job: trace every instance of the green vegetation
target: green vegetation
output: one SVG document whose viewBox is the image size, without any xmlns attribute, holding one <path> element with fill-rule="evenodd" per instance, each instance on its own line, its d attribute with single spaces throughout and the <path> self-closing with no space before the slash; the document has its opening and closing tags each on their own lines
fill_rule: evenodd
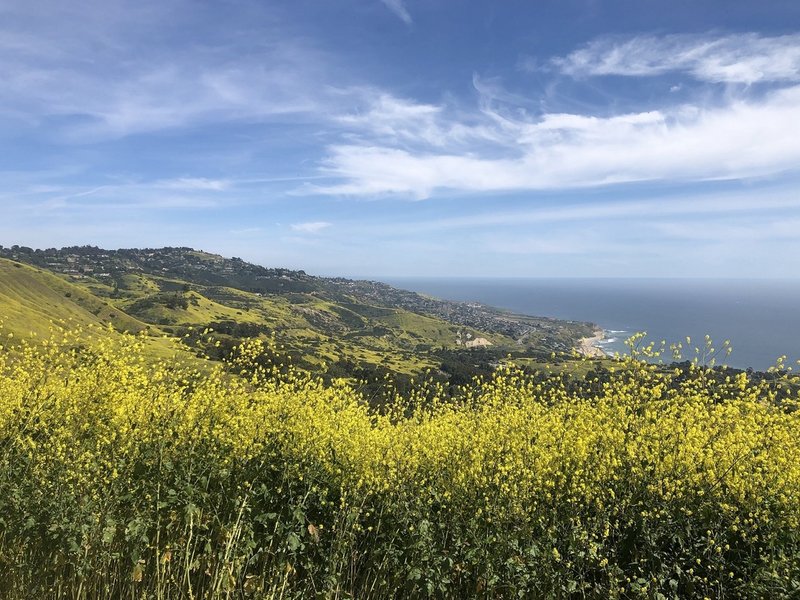
<svg viewBox="0 0 800 600">
<path fill-rule="evenodd" d="M 138 332 L 147 327 L 146 323 L 138 321 L 109 303 L 98 298 L 79 286 L 70 283 L 50 273 L 0 258 L 0 316 L 5 322 L 6 330 L 21 335 L 33 333 L 44 335 L 48 333 L 52 321 L 71 322 L 75 325 L 89 325 L 112 324 L 115 328 L 131 332 Z"/>
<path fill-rule="evenodd" d="M 0 500 L 0 598 L 258 599 L 291 598 L 796 598 L 800 592 L 800 378 L 787 370 L 752 373 L 705 365 L 715 353 L 708 341 L 697 362 L 653 364 L 637 359 L 580 359 L 567 351 L 593 328 L 588 324 L 513 315 L 485 307 L 439 301 L 376 283 L 311 277 L 300 271 L 268 269 L 187 249 L 106 252 L 95 248 L 38 251 L 0 248 L 14 260 L 0 258 Z"/>
<path fill-rule="evenodd" d="M 733 375 L 690 364 L 673 370 L 629 359 L 599 370 L 597 361 L 586 361 L 586 378 L 525 374 L 508 366 L 448 397 L 441 385 L 429 383 L 376 410 L 359 391 L 340 381 L 330 384 L 273 362 L 277 350 L 256 339 L 236 349 L 225 362 L 200 374 L 195 359 L 152 359 L 144 338 L 90 329 L 74 335 L 64 331 L 0 357 L 0 598 L 208 599 L 327 598 L 796 598 L 800 592 L 800 448 L 797 376 L 772 372 L 756 380 L 745 373 Z"/>
<path fill-rule="evenodd" d="M 37 250 L 17 246 L 0 250 L 0 287 L 0 316 L 8 331 L 25 336 L 32 330 L 43 336 L 52 322 L 74 321 L 78 325 L 113 323 L 116 329 L 135 332 L 147 327 L 153 336 L 165 334 L 197 344 L 201 331 L 212 330 L 213 340 L 202 344 L 203 355 L 220 360 L 245 338 L 256 337 L 275 342 L 295 366 L 324 376 L 328 380 L 343 377 L 370 381 L 375 393 L 388 373 L 397 385 L 405 386 L 423 374 L 458 385 L 508 359 L 524 361 L 548 357 L 553 352 L 566 357 L 583 336 L 592 335 L 593 325 L 511 314 L 480 305 L 441 301 L 376 282 L 314 277 L 300 271 L 270 269 L 185 248 L 108 251 L 92 247 Z"/>
<path fill-rule="evenodd" d="M 80 329 L 85 330 L 93 328 L 104 337 L 116 337 L 122 332 L 146 334 L 145 344 L 150 355 L 156 359 L 177 354 L 183 357 L 192 357 L 193 353 L 177 346 L 173 340 L 166 339 L 163 331 L 131 316 L 108 301 L 92 294 L 82 286 L 76 285 L 50 273 L 15 262 L 0 259 L 0 324 L 7 337 L 2 342 L 11 349 L 22 339 L 50 337 L 55 323 L 75 330 Z"/>
</svg>

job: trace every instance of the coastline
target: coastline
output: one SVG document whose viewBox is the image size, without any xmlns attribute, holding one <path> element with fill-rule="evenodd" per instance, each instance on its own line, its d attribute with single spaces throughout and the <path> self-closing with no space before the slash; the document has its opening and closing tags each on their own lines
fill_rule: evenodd
<svg viewBox="0 0 800 600">
<path fill-rule="evenodd" d="M 605 358 L 607 355 L 597 344 L 603 340 L 605 336 L 605 332 L 601 329 L 597 329 L 594 335 L 590 337 L 581 338 L 578 348 L 578 352 L 586 357 L 595 358 Z"/>
</svg>

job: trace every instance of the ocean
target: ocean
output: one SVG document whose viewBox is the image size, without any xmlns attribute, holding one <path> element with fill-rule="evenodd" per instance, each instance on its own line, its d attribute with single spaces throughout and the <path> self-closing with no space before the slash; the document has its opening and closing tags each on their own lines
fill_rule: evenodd
<svg viewBox="0 0 800 600">
<path fill-rule="evenodd" d="M 734 367 L 764 370 L 773 365 L 779 356 L 787 356 L 786 364 L 798 369 L 797 361 L 800 357 L 800 280 L 602 279 L 483 279 L 383 278 L 388 284 L 449 300 L 478 302 L 523 314 L 593 322 L 605 330 L 605 338 L 599 346 L 609 354 L 626 352 L 625 340 L 636 332 L 647 332 L 648 341 L 684 342 L 688 335 L 692 341 L 691 353 L 684 351 L 684 358 L 694 357 L 694 346 L 702 345 L 705 335 L 709 335 L 718 349 L 725 339 L 731 342 L 734 351 L 726 358 L 720 355 L 716 361 Z M 665 359 L 672 359 L 668 350 Z"/>
</svg>

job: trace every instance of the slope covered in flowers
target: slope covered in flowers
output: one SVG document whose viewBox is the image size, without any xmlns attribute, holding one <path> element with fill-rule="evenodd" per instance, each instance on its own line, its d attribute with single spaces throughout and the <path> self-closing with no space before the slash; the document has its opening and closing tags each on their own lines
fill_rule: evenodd
<svg viewBox="0 0 800 600">
<path fill-rule="evenodd" d="M 484 598 L 730 598 L 794 598 L 800 591 L 800 422 L 789 377 L 750 381 L 747 375 L 715 379 L 701 367 L 676 372 L 635 360 L 619 361 L 613 374 L 592 374 L 583 381 L 528 376 L 503 368 L 490 380 L 476 382 L 457 400 L 441 398 L 436 387 L 425 387 L 379 415 L 347 384 L 328 385 L 292 371 L 259 366 L 262 342 L 246 343 L 225 369 L 196 371 L 175 361 L 152 362 L 138 337 L 101 337 L 89 348 L 69 333 L 14 353 L 0 353 L 0 592 L 2 598 Z"/>
</svg>

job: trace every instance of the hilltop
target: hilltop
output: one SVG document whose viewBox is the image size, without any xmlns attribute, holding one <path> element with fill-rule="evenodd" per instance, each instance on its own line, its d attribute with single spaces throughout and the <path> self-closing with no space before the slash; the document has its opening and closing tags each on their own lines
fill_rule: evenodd
<svg viewBox="0 0 800 600">
<path fill-rule="evenodd" d="M 456 382 L 488 370 L 510 355 L 519 364 L 534 365 L 549 361 L 552 354 L 566 355 L 594 330 L 593 324 L 514 314 L 481 304 L 440 300 L 378 282 L 314 276 L 300 270 L 270 268 L 185 247 L 109 250 L 88 246 L 40 250 L 16 246 L 0 249 L 0 313 L 8 330 L 23 333 L 45 329 L 49 320 L 77 319 L 79 323 L 90 322 L 105 323 L 123 331 L 149 331 L 201 343 L 212 358 L 220 358 L 246 336 L 271 338 L 298 367 L 334 376 L 369 376 L 388 373 L 410 376 L 430 369 Z M 201 336 L 203 330 L 212 330 L 211 335 Z"/>
</svg>

